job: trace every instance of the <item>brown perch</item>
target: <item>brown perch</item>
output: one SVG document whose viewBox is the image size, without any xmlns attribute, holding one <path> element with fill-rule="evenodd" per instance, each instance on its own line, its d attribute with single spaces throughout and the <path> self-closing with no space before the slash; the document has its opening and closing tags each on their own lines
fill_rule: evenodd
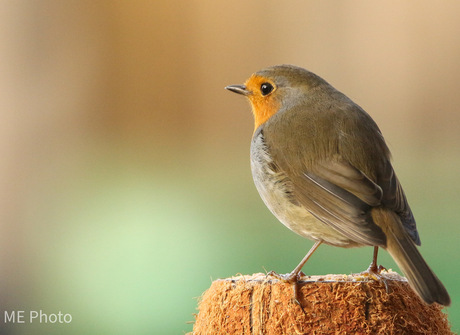
<svg viewBox="0 0 460 335">
<path fill-rule="evenodd" d="M 243 275 L 214 281 L 211 286 L 203 295 L 199 304 L 199 310 L 193 330 L 193 335 L 216 334 L 439 334 L 452 334 L 448 320 L 440 305 L 427 305 L 410 288 L 405 278 L 392 271 L 381 273 L 388 286 L 388 293 L 383 281 L 361 274 L 343 275 L 307 276 L 302 278 L 299 293 L 300 306 L 293 299 L 292 286 L 264 274 Z"/>
</svg>

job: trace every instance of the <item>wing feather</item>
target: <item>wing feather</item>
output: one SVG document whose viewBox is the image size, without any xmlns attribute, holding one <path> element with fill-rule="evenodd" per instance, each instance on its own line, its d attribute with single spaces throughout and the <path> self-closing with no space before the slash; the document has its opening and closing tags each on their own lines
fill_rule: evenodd
<svg viewBox="0 0 460 335">
<path fill-rule="evenodd" d="M 322 171 L 317 173 L 306 172 L 302 175 L 291 178 L 296 196 L 300 203 L 313 215 L 324 223 L 334 228 L 355 242 L 368 245 L 383 245 L 387 242 L 384 233 L 372 220 L 370 212 L 373 207 L 379 204 L 382 193 L 380 187 L 372 182 L 361 172 L 345 162 L 335 161 L 331 163 L 323 162 L 315 171 Z"/>
</svg>

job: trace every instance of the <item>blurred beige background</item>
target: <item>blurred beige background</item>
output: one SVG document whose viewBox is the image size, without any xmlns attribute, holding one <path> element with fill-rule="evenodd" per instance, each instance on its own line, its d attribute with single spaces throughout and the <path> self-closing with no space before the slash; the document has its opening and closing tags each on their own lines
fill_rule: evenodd
<svg viewBox="0 0 460 335">
<path fill-rule="evenodd" d="M 11 324 L 0 321 L 1 334 L 47 333 L 174 334 L 190 331 L 197 298 L 215 278 L 267 270 L 290 272 L 312 244 L 285 229 L 265 208 L 253 187 L 249 166 L 249 145 L 254 123 L 247 102 L 223 89 L 226 85 L 242 83 L 252 72 L 273 64 L 290 63 L 305 67 L 320 75 L 367 110 L 379 124 L 393 152 L 396 169 L 417 218 L 423 254 L 450 291 L 454 302 L 448 310 L 455 331 L 460 330 L 458 221 L 460 144 L 460 85 L 460 1 L 377 2 L 359 1 L 66 1 L 38 1 L 0 1 L 0 249 L 0 311 L 35 310 L 73 315 L 71 324 Z M 349 250 L 326 247 L 319 250 L 303 270 L 309 274 L 363 271 L 371 260 L 370 248 Z M 385 253 L 380 260 L 386 267 L 396 267 Z"/>
</svg>

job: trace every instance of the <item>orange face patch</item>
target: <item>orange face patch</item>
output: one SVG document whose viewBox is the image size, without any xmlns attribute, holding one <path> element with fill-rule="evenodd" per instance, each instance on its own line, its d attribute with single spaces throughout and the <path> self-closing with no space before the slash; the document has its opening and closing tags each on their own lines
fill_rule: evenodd
<svg viewBox="0 0 460 335">
<path fill-rule="evenodd" d="M 252 93 L 248 95 L 252 108 L 252 111 L 254 116 L 255 122 L 255 130 L 264 123 L 279 110 L 280 104 L 276 98 L 276 90 L 277 88 L 273 81 L 265 77 L 260 76 L 256 75 L 252 75 L 245 83 L 246 89 Z M 274 88 L 272 92 L 264 96 L 261 91 L 261 85 L 265 83 L 270 83 Z"/>
</svg>

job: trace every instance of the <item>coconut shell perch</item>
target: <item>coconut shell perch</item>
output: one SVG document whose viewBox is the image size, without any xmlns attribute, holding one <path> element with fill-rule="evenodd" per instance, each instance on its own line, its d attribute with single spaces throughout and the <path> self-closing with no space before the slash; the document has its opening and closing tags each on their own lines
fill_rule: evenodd
<svg viewBox="0 0 460 335">
<path fill-rule="evenodd" d="M 203 295 L 199 304 L 199 310 L 193 330 L 193 335 L 216 334 L 439 334 L 452 334 L 447 318 L 439 304 L 427 305 L 413 292 L 404 278 L 392 271 L 381 273 L 388 286 L 388 293 L 384 282 L 362 274 L 346 275 L 307 276 L 302 278 L 299 291 L 300 307 L 293 299 L 293 293 L 291 285 L 261 273 L 250 276 L 240 276 L 216 280 Z"/>
</svg>

